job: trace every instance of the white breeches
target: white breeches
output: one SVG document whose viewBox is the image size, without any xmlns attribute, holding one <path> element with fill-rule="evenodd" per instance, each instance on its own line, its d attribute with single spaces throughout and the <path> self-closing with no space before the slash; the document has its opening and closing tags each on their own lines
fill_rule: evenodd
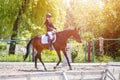
<svg viewBox="0 0 120 80">
<path fill-rule="evenodd" d="M 51 40 L 53 39 L 54 35 L 56 32 L 56 30 L 54 28 L 53 31 L 48 31 L 47 33 Z"/>
</svg>

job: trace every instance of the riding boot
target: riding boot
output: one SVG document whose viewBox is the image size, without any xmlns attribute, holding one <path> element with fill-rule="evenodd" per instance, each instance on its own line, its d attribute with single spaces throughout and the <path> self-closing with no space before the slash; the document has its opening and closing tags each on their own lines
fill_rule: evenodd
<svg viewBox="0 0 120 80">
<path fill-rule="evenodd" d="M 52 50 L 53 50 L 52 44 L 52 40 L 50 38 L 49 41 L 49 49 Z"/>
</svg>

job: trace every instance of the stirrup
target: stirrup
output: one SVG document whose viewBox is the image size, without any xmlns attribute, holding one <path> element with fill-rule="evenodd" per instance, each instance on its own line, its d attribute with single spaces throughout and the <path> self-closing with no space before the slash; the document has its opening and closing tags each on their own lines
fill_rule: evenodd
<svg viewBox="0 0 120 80">
<path fill-rule="evenodd" d="M 49 47 L 49 50 L 55 50 L 51 47 Z"/>
</svg>

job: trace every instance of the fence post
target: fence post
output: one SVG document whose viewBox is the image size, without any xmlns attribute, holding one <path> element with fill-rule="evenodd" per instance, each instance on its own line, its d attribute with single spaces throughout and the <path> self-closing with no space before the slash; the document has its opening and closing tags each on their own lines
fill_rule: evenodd
<svg viewBox="0 0 120 80">
<path fill-rule="evenodd" d="M 102 37 L 100 37 L 98 38 L 99 42 L 99 51 L 98 55 L 103 55 L 104 51 L 104 38 Z"/>
<path fill-rule="evenodd" d="M 84 47 L 85 55 L 85 61 L 86 63 L 86 59 L 87 55 L 86 57 L 87 51 L 87 41 L 86 39 L 85 49 Z"/>
<path fill-rule="evenodd" d="M 92 61 L 91 60 L 90 57 L 91 59 L 91 41 L 88 41 L 88 62 Z"/>
<path fill-rule="evenodd" d="M 94 51 L 95 53 L 94 49 L 95 49 L 94 43 L 94 39 L 92 39 L 92 62 L 94 62 Z"/>
</svg>

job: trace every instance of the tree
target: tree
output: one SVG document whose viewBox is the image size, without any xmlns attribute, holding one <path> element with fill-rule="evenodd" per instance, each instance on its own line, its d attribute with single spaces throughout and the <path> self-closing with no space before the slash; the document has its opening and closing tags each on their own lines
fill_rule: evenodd
<svg viewBox="0 0 120 80">
<path fill-rule="evenodd" d="M 22 0 L 0 0 L 0 38 L 3 39 L 7 39 L 11 38 L 9 37 L 12 33 L 12 27 L 15 20 L 20 6 L 21 6 L 20 1 Z"/>
<path fill-rule="evenodd" d="M 44 23 L 45 19 L 45 17 L 46 13 L 50 12 L 53 16 L 53 22 L 55 26 L 59 26 L 58 29 L 61 30 L 63 26 L 64 20 L 65 10 L 64 12 L 63 6 L 61 8 L 61 5 L 63 5 L 65 4 L 64 0 L 61 0 L 61 3 L 59 3 L 59 0 L 27 0 L 0 0 L 0 9 L 1 11 L 0 16 L 0 20 L 1 24 L 0 25 L 2 28 L 0 28 L 0 38 L 3 39 L 8 39 L 10 38 L 12 40 L 10 44 L 9 53 L 14 55 L 16 42 L 13 40 L 24 39 L 29 39 L 34 36 L 38 34 L 42 34 L 45 33 Z M 12 37 L 9 37 L 10 36 Z"/>
<path fill-rule="evenodd" d="M 104 28 L 104 23 L 102 21 L 103 18 L 102 13 L 103 7 L 99 5 L 103 4 L 102 3 L 102 1 L 98 0 L 91 0 L 93 1 L 89 0 L 85 0 L 87 1 L 85 3 L 84 0 L 70 0 L 70 7 L 71 8 L 67 9 L 66 24 L 67 27 L 80 27 L 81 29 L 82 36 L 86 39 L 87 38 L 92 37 L 90 38 L 97 37 L 101 34 L 101 32 Z M 91 35 L 88 35 L 89 34 Z"/>
<path fill-rule="evenodd" d="M 65 11 L 64 7 L 65 3 L 64 0 L 48 0 L 50 1 L 46 0 L 39 0 L 36 2 L 31 3 L 32 6 L 31 11 L 31 17 L 32 15 L 31 23 L 32 21 L 31 27 L 29 27 L 31 31 L 31 32 L 35 32 L 37 33 L 33 33 L 30 35 L 35 36 L 37 34 L 42 34 L 46 32 L 45 30 L 45 26 L 44 24 L 46 16 L 47 13 L 51 13 L 52 15 L 52 20 L 54 25 L 58 30 L 62 30 L 64 25 L 63 25 L 65 21 L 64 15 L 65 17 Z"/>
<path fill-rule="evenodd" d="M 12 32 L 11 39 L 12 41 L 10 42 L 9 53 L 10 54 L 15 54 L 16 41 L 14 41 L 12 40 L 16 40 L 18 29 L 19 26 L 17 25 L 19 25 L 20 17 L 25 13 L 27 6 L 29 2 L 29 0 L 22 0 L 22 4 L 20 8 L 19 9 L 16 20 L 14 21 L 13 26 L 13 30 L 12 28 L 13 34 Z"/>
<path fill-rule="evenodd" d="M 119 19 L 120 15 L 120 9 L 119 11 L 120 7 L 119 4 L 120 6 L 120 1 L 119 0 L 113 1 L 115 0 L 108 0 L 110 1 L 106 2 L 106 6 L 105 4 L 103 15 L 104 13 L 104 18 L 105 26 L 106 26 L 103 33 L 103 37 L 106 38 L 120 38 L 120 17 Z M 116 56 L 120 56 L 119 49 L 119 47 L 120 45 L 118 41 L 105 41 L 105 46 L 112 44 L 114 45 L 108 47 L 108 49 L 105 48 L 107 54 L 115 58 Z"/>
</svg>

